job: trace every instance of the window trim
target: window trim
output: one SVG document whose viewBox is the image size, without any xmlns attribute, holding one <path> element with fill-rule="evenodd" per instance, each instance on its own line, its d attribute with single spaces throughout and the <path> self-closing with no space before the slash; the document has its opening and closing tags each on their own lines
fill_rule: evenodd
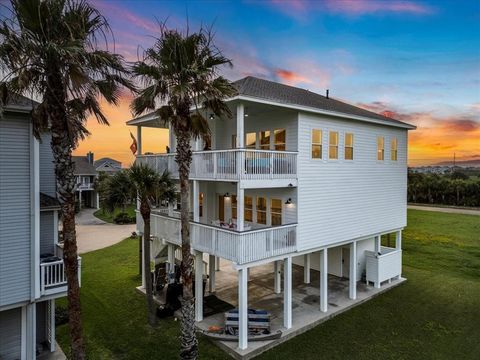
<svg viewBox="0 0 480 360">
<path fill-rule="evenodd" d="M 381 135 L 377 135 L 376 140 L 376 160 L 380 162 L 384 162 L 385 160 L 385 136 Z M 379 146 L 379 140 L 382 139 L 382 148 L 380 149 Z M 382 153 L 382 159 L 379 159 L 380 150 L 383 152 Z"/>
<path fill-rule="evenodd" d="M 324 160 L 323 155 L 323 132 L 324 132 L 322 128 L 311 128 L 310 137 L 310 159 L 312 160 L 319 161 Z M 320 131 L 320 143 L 314 143 L 313 140 L 313 135 L 314 131 Z M 316 146 L 320 146 L 320 157 L 314 157 L 313 154 L 313 148 L 314 144 Z"/>
<path fill-rule="evenodd" d="M 344 160 L 349 162 L 354 161 L 355 157 L 355 150 L 354 152 L 355 144 L 355 136 L 353 132 L 345 132 L 344 135 L 344 156 L 343 158 Z M 351 153 L 352 155 L 351 159 L 347 159 L 346 154 L 346 150 L 347 148 L 351 148 L 352 149 Z M 347 146 L 346 143 L 347 135 L 351 135 L 352 139 L 351 146 Z"/>
<path fill-rule="evenodd" d="M 398 160 L 398 138 L 395 136 L 390 139 L 390 161 L 394 161 L 397 162 Z M 393 158 L 393 154 L 395 154 L 395 159 Z M 393 148 L 393 144 L 395 144 L 395 148 Z"/>
<path fill-rule="evenodd" d="M 283 223 L 283 199 L 281 198 L 276 198 L 270 197 L 270 226 L 281 226 Z M 279 215 L 280 215 L 280 224 L 276 225 L 273 225 L 272 219 L 274 214 Z M 280 202 L 280 211 L 273 211 L 273 201 L 275 200 Z"/>
<path fill-rule="evenodd" d="M 268 197 L 264 196 L 256 196 L 256 224 L 264 225 L 268 225 L 268 215 L 267 217 L 268 209 Z M 265 209 L 263 210 L 259 210 L 258 201 L 260 199 L 264 199 L 265 201 Z M 265 223 L 261 223 L 259 222 L 259 218 L 258 216 L 259 212 L 265 214 Z"/>
<path fill-rule="evenodd" d="M 335 130 L 329 130 L 328 133 L 328 160 L 331 161 L 338 161 L 339 159 L 339 148 L 340 138 L 339 131 Z M 332 133 L 336 133 L 336 141 L 337 141 L 336 145 L 331 145 L 330 138 L 330 137 Z M 336 147 L 336 158 L 331 158 L 330 155 L 330 149 L 332 146 Z"/>
<path fill-rule="evenodd" d="M 273 141 L 272 143 L 272 138 L 270 139 L 271 149 L 275 151 L 286 151 L 287 149 L 287 129 L 285 128 L 280 128 L 278 129 L 272 129 L 274 130 L 270 132 L 271 136 L 270 134 L 271 137 L 273 133 Z M 277 143 L 276 140 L 276 132 L 279 131 L 279 132 L 283 131 L 285 135 L 285 139 L 283 143 Z M 278 145 L 283 145 L 284 149 L 285 150 L 277 150 L 276 147 Z"/>
</svg>

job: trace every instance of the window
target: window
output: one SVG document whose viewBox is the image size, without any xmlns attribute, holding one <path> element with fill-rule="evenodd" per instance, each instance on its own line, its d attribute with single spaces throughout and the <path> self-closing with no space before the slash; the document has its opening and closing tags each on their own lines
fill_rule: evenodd
<svg viewBox="0 0 480 360">
<path fill-rule="evenodd" d="M 384 137 L 379 137 L 381 136 L 377 137 L 377 160 L 384 160 Z"/>
<path fill-rule="evenodd" d="M 270 148 L 270 131 L 261 131 L 260 134 L 260 149 L 265 150 L 269 150 Z"/>
<path fill-rule="evenodd" d="M 174 209 L 180 211 L 181 209 L 181 195 L 178 191 L 178 193 L 175 193 L 175 205 Z"/>
<path fill-rule="evenodd" d="M 232 219 L 237 219 L 237 197 L 236 195 L 232 195 L 231 200 L 231 215 Z"/>
<path fill-rule="evenodd" d="M 256 147 L 256 133 L 254 132 L 252 133 L 247 133 L 246 136 L 246 143 L 245 141 L 246 148 L 255 149 Z"/>
<path fill-rule="evenodd" d="M 257 197 L 257 223 L 260 224 L 266 224 L 266 198 L 264 197 Z"/>
<path fill-rule="evenodd" d="M 246 196 L 244 198 L 244 221 L 247 221 L 252 222 L 253 220 L 253 206 L 252 197 Z"/>
<path fill-rule="evenodd" d="M 345 136 L 345 160 L 353 160 L 353 150 L 354 138 L 353 133 L 346 133 Z"/>
<path fill-rule="evenodd" d="M 237 147 L 236 144 L 236 138 L 237 138 L 235 134 L 233 136 L 232 134 L 231 144 L 231 148 L 234 149 Z"/>
<path fill-rule="evenodd" d="M 321 159 L 322 157 L 322 130 L 316 129 L 312 129 L 312 158 L 317 159 Z"/>
<path fill-rule="evenodd" d="M 282 223 L 282 201 L 279 199 L 271 199 L 271 225 L 274 226 L 281 225 Z"/>
<path fill-rule="evenodd" d="M 329 136 L 329 159 L 338 159 L 338 141 L 339 135 L 338 137 L 338 132 L 330 131 Z"/>
<path fill-rule="evenodd" d="M 397 138 L 395 137 L 394 136 L 391 140 L 391 160 L 393 161 L 397 161 L 398 152 L 397 149 Z"/>
<path fill-rule="evenodd" d="M 274 148 L 275 150 L 284 151 L 286 150 L 286 130 L 284 129 L 276 129 L 278 130 L 274 130 Z"/>
<path fill-rule="evenodd" d="M 199 195 L 199 217 L 202 217 L 203 215 L 203 201 L 204 195 L 205 194 L 201 193 Z"/>
</svg>

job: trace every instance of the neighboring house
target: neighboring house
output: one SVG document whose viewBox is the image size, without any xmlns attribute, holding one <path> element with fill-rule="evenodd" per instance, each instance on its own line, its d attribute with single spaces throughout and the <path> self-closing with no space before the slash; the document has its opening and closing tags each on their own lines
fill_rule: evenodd
<svg viewBox="0 0 480 360">
<path fill-rule="evenodd" d="M 33 137 L 31 119 L 29 114 L 36 102 L 23 97 L 16 97 L 3 107 L 3 113 L 0 117 L 0 359 L 4 360 L 23 359 L 35 359 L 38 352 L 55 350 L 55 299 L 66 296 L 67 288 L 61 249 L 58 243 L 59 204 L 56 198 L 56 185 L 52 152 L 50 146 L 50 135 L 46 133 L 42 134 L 40 142 Z"/>
<path fill-rule="evenodd" d="M 88 152 L 86 156 L 73 156 L 72 158 L 75 164 L 76 190 L 76 199 L 79 209 L 86 207 L 99 209 L 99 196 L 95 188 L 95 181 L 98 176 L 97 170 L 94 165 L 94 155 L 92 152 Z"/>
<path fill-rule="evenodd" d="M 116 173 L 122 169 L 121 162 L 118 161 L 107 157 L 94 161 L 94 166 L 97 172 L 97 173 L 104 172 L 110 174 Z"/>
<path fill-rule="evenodd" d="M 211 128 L 210 151 L 199 151 L 205 148 L 202 141 L 193 142 L 194 149 L 190 177 L 192 186 L 191 197 L 192 220 L 191 225 L 191 241 L 197 260 L 208 253 L 210 265 L 218 258 L 228 260 L 238 273 L 238 300 L 240 316 L 239 349 L 247 349 L 248 269 L 269 263 L 274 267 L 274 293 L 280 293 L 280 269 L 283 264 L 284 283 L 283 324 L 288 330 L 296 320 L 292 316 L 292 265 L 304 268 L 304 283 L 310 283 L 310 269 L 320 271 L 319 312 L 335 311 L 328 301 L 328 277 L 349 278 L 345 298 L 357 299 L 357 281 L 364 280 L 377 289 L 386 282 L 401 281 L 401 232 L 406 225 L 407 177 L 407 132 L 414 126 L 305 90 L 251 77 L 234 82 L 239 94 L 227 101 L 234 118 L 217 118 L 205 112 Z M 142 155 L 141 132 L 143 127 L 162 127 L 153 113 L 131 120 L 126 124 L 137 127 L 138 150 L 137 163 L 148 163 L 162 173 L 167 168 L 174 178 L 178 178 L 178 170 L 174 159 L 176 142 L 171 130 L 169 137 L 170 154 Z M 175 256 L 175 248 L 181 244 L 178 214 L 171 204 L 168 209 L 159 209 L 152 212 L 152 236 L 168 243 L 170 257 Z M 381 247 L 381 235 L 394 233 L 397 243 L 392 248 Z M 202 302 L 196 297 L 196 320 L 203 321 Z M 211 290 L 214 286 L 214 266 L 209 265 Z M 137 216 L 137 228 L 141 232 L 143 227 L 141 218 Z M 202 275 L 202 266 L 196 266 L 196 279 Z M 202 287 L 196 285 L 196 294 L 202 293 Z"/>
</svg>

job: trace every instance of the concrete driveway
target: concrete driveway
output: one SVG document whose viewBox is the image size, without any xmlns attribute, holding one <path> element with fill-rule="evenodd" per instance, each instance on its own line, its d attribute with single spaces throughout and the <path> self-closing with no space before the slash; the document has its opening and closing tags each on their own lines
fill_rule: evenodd
<svg viewBox="0 0 480 360">
<path fill-rule="evenodd" d="M 95 217 L 93 214 L 96 210 L 92 209 L 85 209 L 76 215 L 76 226 L 78 253 L 80 254 L 104 248 L 115 244 L 130 236 L 132 232 L 136 230 L 136 224 L 122 225 L 109 224 Z"/>
</svg>

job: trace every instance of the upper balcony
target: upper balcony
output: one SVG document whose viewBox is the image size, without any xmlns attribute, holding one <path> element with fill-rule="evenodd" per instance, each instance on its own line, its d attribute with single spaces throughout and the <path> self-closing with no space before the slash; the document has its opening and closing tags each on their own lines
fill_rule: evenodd
<svg viewBox="0 0 480 360">
<path fill-rule="evenodd" d="M 247 186 L 249 180 L 277 180 L 272 183 L 268 182 L 269 187 L 284 186 L 296 186 L 297 182 L 297 152 L 248 149 L 229 149 L 227 150 L 199 151 L 193 152 L 192 157 L 192 163 L 190 169 L 190 178 L 194 180 L 236 181 L 247 181 Z M 178 167 L 175 161 L 175 154 L 157 154 L 153 155 L 137 155 L 137 163 L 147 164 L 162 174 L 167 169 L 173 178 L 178 178 Z"/>
<path fill-rule="evenodd" d="M 42 259 L 40 263 L 40 296 L 49 296 L 64 293 L 66 293 L 68 289 L 67 280 L 65 272 L 64 260 L 59 257 L 53 256 L 55 257 L 46 258 Z M 78 257 L 78 276 L 79 284 L 81 284 L 81 259 L 82 258 Z"/>
</svg>

